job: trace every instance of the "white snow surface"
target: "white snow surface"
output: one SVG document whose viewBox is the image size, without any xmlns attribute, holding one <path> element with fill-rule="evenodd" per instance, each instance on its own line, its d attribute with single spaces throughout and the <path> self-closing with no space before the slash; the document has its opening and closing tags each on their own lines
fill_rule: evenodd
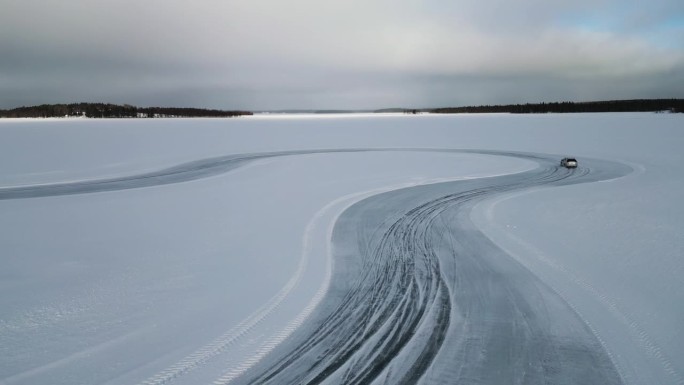
<svg viewBox="0 0 684 385">
<path fill-rule="evenodd" d="M 137 189 L 37 198 L 0 200 L 0 384 L 164 384 L 228 383 L 279 344 L 305 319 L 325 293 L 333 260 L 328 249 L 332 226 L 345 207 L 372 194 L 413 185 L 520 172 L 536 167 L 531 161 L 479 154 L 401 151 L 304 154 L 258 160 L 226 173 L 192 181 Z M 582 157 L 614 160 L 628 164 L 636 171 L 617 180 L 517 192 L 480 203 L 472 213 L 472 218 L 488 237 L 562 296 L 594 331 L 627 384 L 684 384 L 684 192 L 684 115 L 636 113 L 632 114 L 522 115 L 417 115 L 259 116 L 228 119 L 72 120 L 0 120 L 0 188 L 98 179 L 144 173 L 196 160 L 226 155 L 290 150 L 376 148 L 476 149 L 535 152 Z"/>
</svg>

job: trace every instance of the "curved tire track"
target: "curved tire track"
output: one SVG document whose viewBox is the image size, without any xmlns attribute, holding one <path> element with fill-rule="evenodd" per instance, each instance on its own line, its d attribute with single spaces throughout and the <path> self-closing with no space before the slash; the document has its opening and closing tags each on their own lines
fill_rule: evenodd
<svg viewBox="0 0 684 385">
<path fill-rule="evenodd" d="M 254 161 L 276 157 L 317 154 L 338 153 L 373 152 L 400 152 L 404 151 L 485 154 L 506 156 L 510 155 L 515 156 L 519 154 L 480 150 L 436 149 L 406 148 L 352 148 L 350 149 L 320 149 L 255 153 L 235 154 L 192 161 L 156 171 L 145 173 L 119 177 L 70 182 L 4 187 L 0 188 L 0 200 L 34 198 L 115 191 L 158 186 L 191 181 L 210 177 L 228 172 Z"/>
<path fill-rule="evenodd" d="M 189 162 L 152 172 L 119 177 L 69 182 L 7 187 L 0 188 L 0 200 L 33 198 L 68 195 L 94 193 L 151 187 L 191 181 L 205 178 L 226 173 L 254 161 L 275 157 L 314 154 L 363 152 L 374 151 L 411 151 L 411 149 L 318 149 L 314 150 L 288 151 L 238 154 L 203 159 Z M 453 150 L 435 150 L 442 152 L 450 152 Z M 415 151 L 424 151 L 417 148 Z"/>
<path fill-rule="evenodd" d="M 496 384 L 504 383 L 621 384 L 622 380 L 605 349 L 589 327 L 559 295 L 489 241 L 469 220 L 469 211 L 475 203 L 493 195 L 545 185 L 559 185 L 592 182 L 626 175 L 632 169 L 620 164 L 596 160 L 584 160 L 591 166 L 568 170 L 557 166 L 557 157 L 529 154 L 487 152 L 494 155 L 514 156 L 536 161 L 541 167 L 519 174 L 414 187 L 385 193 L 364 200 L 349 208 L 339 219 L 333 236 L 335 268 L 329 293 L 317 315 L 275 353 L 237 382 L 253 384 L 318 384 L 323 383 L 364 384 L 463 383 Z"/>
<path fill-rule="evenodd" d="M 592 160 L 587 163 L 597 166 L 569 170 L 558 168 L 556 156 L 509 152 L 438 149 L 335 149 L 233 155 L 191 162 L 156 172 L 110 179 L 0 189 L 0 199 L 18 199 L 101 192 L 149 187 L 195 180 L 227 172 L 252 161 L 273 157 L 336 152 L 399 151 L 454 152 L 514 157 L 536 161 L 540 168 L 518 174 L 416 187 L 393 191 L 366 199 L 349 208 L 340 218 L 334 232 L 335 268 L 328 294 L 314 316 L 266 359 L 236 381 L 243 383 L 307 384 L 328 383 L 362 384 L 373 383 L 504 383 L 617 384 L 622 382 L 610 359 L 590 329 L 558 295 L 495 246 L 473 226 L 468 214 L 473 204 L 492 195 L 539 186 L 583 183 L 613 178 L 627 174 L 630 168 L 615 163 Z M 220 339 L 222 343 L 191 359 L 183 370 L 174 370 L 154 381 L 166 382 L 201 364 L 236 337 L 232 330 Z"/>
</svg>

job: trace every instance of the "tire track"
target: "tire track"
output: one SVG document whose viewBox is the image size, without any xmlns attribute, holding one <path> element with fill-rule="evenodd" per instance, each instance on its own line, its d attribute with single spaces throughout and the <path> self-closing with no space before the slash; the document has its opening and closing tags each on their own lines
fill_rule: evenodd
<svg viewBox="0 0 684 385">
<path fill-rule="evenodd" d="M 236 154 L 197 160 L 152 172 L 119 177 L 58 183 L 42 184 L 7 187 L 0 188 L 0 200 L 35 198 L 115 191 L 159 186 L 196 180 L 210 177 L 229 172 L 254 161 L 276 157 L 318 154 L 370 152 L 403 152 L 408 151 L 419 152 L 458 153 L 468 153 L 520 157 L 516 153 L 481 150 L 438 149 L 414 148 L 349 148 L 347 149 L 322 149 Z"/>
<path fill-rule="evenodd" d="M 476 150 L 429 149 L 324 149 L 233 155 L 190 162 L 156 172 L 118 178 L 0 189 L 0 199 L 18 199 L 114 191 L 164 185 L 200 179 L 228 172 L 255 160 L 294 155 L 380 151 L 414 151 L 481 154 L 526 159 L 540 163 L 540 168 L 518 174 L 408 188 L 377 195 L 355 204 L 341 216 L 334 232 L 335 268 L 328 293 L 315 313 L 302 327 L 287 328 L 288 342 L 279 346 L 270 343 L 266 352 L 274 350 L 262 363 L 251 360 L 252 369 L 240 368 L 219 378 L 217 383 L 294 384 L 342 383 L 346 384 L 391 383 L 403 384 L 456 382 L 461 383 L 585 383 L 618 384 L 621 380 L 597 339 L 566 303 L 519 265 L 510 266 L 512 259 L 505 255 L 472 226 L 467 214 L 474 203 L 492 195 L 540 186 L 591 182 L 620 176 L 629 171 L 613 164 L 608 172 L 582 167 L 575 170 L 560 169 L 556 164 L 558 157 L 538 154 Z M 146 385 L 164 384 L 204 364 L 246 333 L 275 307 L 291 290 L 289 283 L 280 296 L 237 326 L 180 362 L 145 381 Z M 573 318 L 573 327 L 584 331 L 566 341 L 553 334 L 548 319 Z M 530 303 L 530 295 L 544 304 L 553 304 L 553 310 Z M 450 247 L 445 247 L 444 239 L 450 239 Z M 533 283 L 522 283 L 518 275 Z M 564 362 L 574 363 L 566 368 Z"/>
<path fill-rule="evenodd" d="M 327 216 L 332 215 L 336 218 L 342 211 L 352 203 L 365 197 L 389 190 L 388 187 L 374 190 L 346 195 L 329 203 L 316 213 L 305 229 L 303 241 L 303 250 L 297 270 L 284 287 L 268 302 L 229 331 L 176 363 L 147 378 L 139 385 L 161 385 L 169 383 L 200 368 L 211 361 L 215 361 L 221 354 L 240 341 L 245 339 L 254 328 L 268 318 L 272 317 L 275 312 L 288 298 L 293 290 L 298 286 L 307 267 L 313 251 L 311 246 L 316 228 L 320 227 Z M 228 384 L 252 367 L 295 331 L 311 314 L 322 300 L 327 291 L 331 273 L 331 262 L 329 258 L 326 276 L 321 286 L 307 305 L 287 326 L 264 341 L 251 355 L 240 362 L 230 363 L 223 373 L 213 384 L 220 385 Z M 334 217 L 327 228 L 328 240 L 332 235 Z M 331 259 L 330 245 L 328 244 L 327 256 Z"/>
<path fill-rule="evenodd" d="M 556 166 L 556 157 L 511 153 L 504 154 L 537 161 L 540 168 L 519 174 L 409 188 L 378 195 L 357 203 L 344 213 L 335 228 L 336 268 L 325 308 L 268 361 L 259 365 L 236 382 L 250 384 L 309 384 L 334 383 L 355 384 L 384 383 L 408 384 L 419 383 L 507 383 L 618 384 L 622 382 L 610 358 L 586 324 L 558 295 L 487 240 L 470 222 L 468 214 L 473 204 L 489 196 L 538 186 L 583 183 L 617 177 L 629 172 L 628 168 L 613 164 L 613 171 L 594 172 L 586 167 L 570 170 Z M 570 335 L 554 330 L 556 320 L 569 325 Z"/>
</svg>

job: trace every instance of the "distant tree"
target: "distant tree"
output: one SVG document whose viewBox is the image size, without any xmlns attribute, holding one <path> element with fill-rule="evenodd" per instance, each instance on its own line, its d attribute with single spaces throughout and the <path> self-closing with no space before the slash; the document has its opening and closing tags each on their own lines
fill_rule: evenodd
<svg viewBox="0 0 684 385">
<path fill-rule="evenodd" d="M 0 110 L 0 117 L 29 118 L 45 117 L 84 116 L 91 118 L 129 118 L 136 117 L 140 114 L 150 117 L 157 115 L 162 116 L 189 117 L 231 117 L 243 115 L 250 115 L 253 113 L 246 111 L 229 111 L 188 108 L 163 108 L 159 107 L 147 108 L 140 108 L 130 105 L 121 105 L 98 103 L 77 103 L 73 104 L 65 104 L 43 105 L 28 107 L 20 107 L 9 110 Z"/>
<path fill-rule="evenodd" d="M 562 102 L 527 104 L 522 105 L 518 104 L 513 105 L 485 106 L 455 107 L 434 109 L 429 111 L 436 113 L 549 113 L 568 113 L 591 112 L 643 112 L 666 111 L 680 112 L 684 111 L 684 99 L 650 99 L 646 100 L 631 100 L 609 101 L 585 102 Z"/>
</svg>

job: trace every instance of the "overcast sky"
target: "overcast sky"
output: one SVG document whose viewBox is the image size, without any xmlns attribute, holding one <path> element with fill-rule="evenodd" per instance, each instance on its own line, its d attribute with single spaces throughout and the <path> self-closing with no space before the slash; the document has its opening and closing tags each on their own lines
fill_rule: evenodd
<svg viewBox="0 0 684 385">
<path fill-rule="evenodd" d="M 680 0 L 520 0 L 162 0 L 0 0 L 0 108 L 47 103 L 98 101 L 145 106 L 181 106 L 259 110 L 268 109 L 428 107 L 548 101 L 684 97 L 684 1 Z"/>
</svg>

